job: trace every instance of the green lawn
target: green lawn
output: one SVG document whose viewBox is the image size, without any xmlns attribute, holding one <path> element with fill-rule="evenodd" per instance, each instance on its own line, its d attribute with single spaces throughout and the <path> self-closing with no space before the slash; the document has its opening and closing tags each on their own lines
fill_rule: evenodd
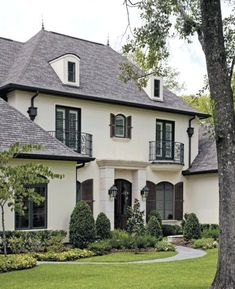
<svg viewBox="0 0 235 289">
<path fill-rule="evenodd" d="M 198 289 L 207 289 L 212 280 L 215 273 L 217 253 L 217 250 L 211 250 L 205 257 L 189 260 L 163 263 L 147 264 L 140 265 L 138 264 L 102 265 L 74 264 L 49 264 L 41 265 L 33 269 L 0 274 L 0 288 L 19 289 L 109 289 Z"/>
<path fill-rule="evenodd" d="M 151 259 L 157 259 L 170 257 L 176 255 L 176 252 L 140 252 L 136 254 L 137 253 L 131 252 L 116 252 L 118 253 L 113 253 L 101 256 L 97 256 L 88 258 L 80 259 L 79 262 L 122 262 L 137 261 Z"/>
</svg>

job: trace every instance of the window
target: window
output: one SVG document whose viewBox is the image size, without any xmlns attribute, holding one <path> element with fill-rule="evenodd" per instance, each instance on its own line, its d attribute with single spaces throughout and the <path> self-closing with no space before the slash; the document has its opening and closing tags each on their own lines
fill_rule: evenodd
<svg viewBox="0 0 235 289">
<path fill-rule="evenodd" d="M 156 123 L 156 159 L 173 160 L 174 158 L 174 122 L 170 121 L 161 120 L 157 120 Z"/>
<path fill-rule="evenodd" d="M 75 82 L 76 80 L 76 67 L 74 62 L 70 62 L 69 60 L 68 65 L 68 82 Z"/>
<path fill-rule="evenodd" d="M 92 212 L 93 212 L 93 179 L 88 179 L 81 183 L 78 180 L 77 183 L 77 189 L 76 198 L 76 202 L 78 202 L 82 200 L 86 202 L 90 207 Z"/>
<path fill-rule="evenodd" d="M 154 97 L 155 97 L 159 98 L 160 96 L 160 80 L 158 79 L 154 79 Z"/>
<path fill-rule="evenodd" d="M 80 125 L 81 127 L 80 114 L 80 109 L 74 108 L 64 107 L 60 106 L 56 106 L 56 138 L 65 144 L 69 147 L 77 151 L 80 151 L 80 146 L 81 130 Z"/>
<path fill-rule="evenodd" d="M 114 114 L 110 114 L 110 136 L 112 137 L 127 138 L 131 139 L 131 128 L 132 130 L 131 123 L 131 116 L 125 117 L 124 115 L 120 114 L 119 114 L 115 116 Z"/>
<path fill-rule="evenodd" d="M 35 191 L 43 197 L 45 198 L 43 202 L 38 205 L 31 200 L 27 199 L 24 200 L 24 205 L 25 209 L 24 211 L 24 215 L 21 215 L 17 213 L 15 213 L 15 228 L 18 229 L 36 229 L 47 228 L 47 184 L 42 184 L 38 185 L 34 185 Z"/>
<path fill-rule="evenodd" d="M 161 182 L 163 183 L 159 183 L 156 187 L 156 209 L 160 214 L 163 220 L 169 220 L 174 219 L 173 200 L 174 194 L 173 196 L 174 190 L 174 189 L 173 185 L 167 182 Z"/>
</svg>

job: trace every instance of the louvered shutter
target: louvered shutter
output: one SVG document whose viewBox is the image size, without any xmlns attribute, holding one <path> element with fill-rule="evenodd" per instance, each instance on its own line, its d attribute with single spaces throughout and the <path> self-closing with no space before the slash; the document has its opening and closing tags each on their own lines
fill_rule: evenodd
<svg viewBox="0 0 235 289">
<path fill-rule="evenodd" d="M 182 220 L 183 218 L 183 182 L 182 182 L 175 184 L 175 219 L 178 220 Z"/>
<path fill-rule="evenodd" d="M 86 203 L 90 206 L 92 213 L 93 211 L 93 179 L 89 179 L 87 180 L 83 182 L 82 181 L 81 188 L 81 197 L 83 201 L 88 202 Z"/>
<path fill-rule="evenodd" d="M 110 137 L 114 137 L 115 135 L 115 115 L 111 113 L 110 116 Z"/>
<path fill-rule="evenodd" d="M 126 130 L 127 134 L 126 132 L 126 137 L 131 139 L 131 135 L 132 125 L 132 117 L 130 116 L 129 115 L 126 119 L 126 125 L 127 125 Z"/>
<path fill-rule="evenodd" d="M 148 220 L 148 216 L 151 211 L 156 210 L 156 186 L 153 182 L 147 181 L 146 184 L 149 189 L 149 193 L 147 198 L 146 201 L 146 220 Z"/>
</svg>

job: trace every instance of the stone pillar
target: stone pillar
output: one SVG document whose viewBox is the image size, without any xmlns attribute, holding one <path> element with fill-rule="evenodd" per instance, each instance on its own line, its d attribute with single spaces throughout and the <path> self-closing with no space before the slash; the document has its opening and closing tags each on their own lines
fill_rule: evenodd
<svg viewBox="0 0 235 289">
<path fill-rule="evenodd" d="M 140 169 L 133 172 L 133 177 L 132 194 L 132 204 L 134 203 L 134 199 L 138 199 L 140 202 L 140 210 L 143 211 L 144 211 L 144 218 L 145 220 L 146 210 L 146 200 L 144 199 L 142 199 L 140 192 L 142 189 L 146 184 L 146 170 L 144 169 Z"/>
<path fill-rule="evenodd" d="M 100 211 L 105 213 L 106 215 L 109 219 L 111 223 L 111 229 L 114 229 L 114 199 L 109 196 L 108 192 L 110 188 L 114 183 L 114 168 L 110 168 L 102 167 L 100 169 L 100 199 Z"/>
</svg>

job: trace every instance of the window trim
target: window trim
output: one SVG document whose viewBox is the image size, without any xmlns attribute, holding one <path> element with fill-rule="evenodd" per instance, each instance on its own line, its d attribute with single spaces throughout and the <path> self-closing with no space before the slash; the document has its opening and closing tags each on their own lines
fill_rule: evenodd
<svg viewBox="0 0 235 289">
<path fill-rule="evenodd" d="M 116 114 L 111 113 L 110 116 L 110 137 L 114 139 L 116 138 L 118 139 L 122 139 L 122 140 L 126 139 L 130 140 L 132 137 L 132 117 L 130 116 L 126 116 L 123 114 L 119 113 L 115 115 Z M 116 130 L 117 126 L 116 121 L 117 117 L 120 117 L 120 115 L 123 119 L 123 124 L 124 122 L 123 129 L 124 133 L 125 134 L 121 135 L 116 134 Z"/>
<path fill-rule="evenodd" d="M 34 230 L 47 229 L 48 225 L 48 184 L 46 183 L 42 184 L 29 185 L 28 187 L 38 188 L 43 187 L 45 188 L 45 201 L 44 199 L 45 205 L 45 226 L 39 227 L 34 227 L 33 224 L 33 201 L 29 199 L 28 200 L 28 215 L 29 223 L 28 227 L 17 227 L 16 225 L 16 221 L 17 213 L 15 212 L 14 220 L 15 226 L 15 230 Z M 19 217 L 25 217 L 23 216 L 19 215 L 21 216 Z"/>
</svg>

